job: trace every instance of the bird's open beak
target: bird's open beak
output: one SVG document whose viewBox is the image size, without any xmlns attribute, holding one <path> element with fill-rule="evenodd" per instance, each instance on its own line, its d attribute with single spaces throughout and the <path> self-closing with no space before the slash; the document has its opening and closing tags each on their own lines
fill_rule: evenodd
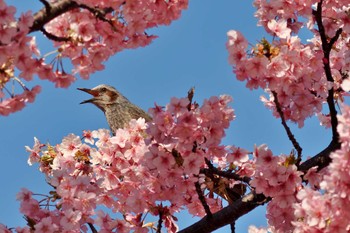
<svg viewBox="0 0 350 233">
<path fill-rule="evenodd" d="M 99 94 L 98 91 L 93 90 L 86 88 L 77 88 L 78 90 L 83 91 L 93 96 L 94 98 L 89 99 L 82 102 L 79 104 L 92 103 L 93 103 L 95 99 L 95 96 L 96 98 Z"/>
</svg>

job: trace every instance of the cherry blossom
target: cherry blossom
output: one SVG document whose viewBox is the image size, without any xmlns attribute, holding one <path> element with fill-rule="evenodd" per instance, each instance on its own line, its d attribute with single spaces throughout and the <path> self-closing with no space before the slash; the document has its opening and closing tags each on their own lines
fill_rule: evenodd
<svg viewBox="0 0 350 233">
<path fill-rule="evenodd" d="M 168 232 L 178 232 L 176 213 L 186 209 L 192 216 L 204 217 L 201 222 L 216 220 L 213 213 L 232 208 L 251 208 L 268 202 L 266 209 L 267 227 L 250 226 L 248 231 L 253 233 L 274 232 L 349 232 L 350 226 L 349 198 L 350 160 L 350 109 L 345 100 L 350 89 L 349 79 L 350 61 L 349 57 L 350 5 L 347 1 L 315 0 L 294 1 L 286 0 L 254 0 L 258 25 L 263 27 L 269 36 L 261 39 L 253 46 L 238 30 L 227 31 L 228 60 L 237 79 L 245 82 L 248 89 L 262 89 L 265 93 L 260 99 L 275 117 L 279 118 L 294 149 L 276 156 L 266 144 L 253 146 L 250 150 L 234 145 L 224 145 L 222 141 L 231 123 L 235 118 L 235 113 L 230 104 L 233 100 L 229 95 L 214 96 L 204 100 L 201 105 L 195 102 L 190 95 L 186 98 L 173 98 L 163 107 L 156 104 L 149 111 L 153 121 L 145 123 L 145 119 L 132 119 L 125 128 L 118 129 L 113 137 L 107 129 L 83 131 L 82 135 L 68 134 L 58 145 L 43 144 L 35 137 L 33 147 L 26 146 L 29 165 L 37 164 L 51 189 L 48 194 L 38 195 L 24 188 L 17 195 L 21 211 L 28 223 L 26 227 L 10 228 L 0 223 L 0 232 L 97 232 L 146 232 L 164 225 Z M 132 1 L 94 1 L 76 1 L 66 9 L 40 26 L 39 14 L 24 12 L 16 19 L 16 9 L 0 0 L 0 114 L 5 116 L 22 109 L 29 103 L 34 102 L 36 96 L 41 90 L 40 85 L 29 89 L 23 82 L 31 82 L 35 77 L 52 82 L 56 87 L 67 88 L 79 77 L 86 79 L 93 73 L 105 68 L 104 64 L 113 55 L 125 49 L 141 47 L 149 44 L 157 37 L 146 32 L 150 28 L 168 24 L 177 19 L 188 4 L 187 0 L 169 1 L 138 0 Z M 321 125 L 332 130 L 332 142 L 316 156 L 302 162 L 302 149 L 288 126 L 289 121 L 303 127 L 307 119 L 317 115 Z M 56 50 L 43 56 L 32 33 L 40 30 L 53 44 Z M 21 87 L 19 93 L 4 92 L 12 79 Z M 302 39 L 298 34 L 305 30 L 312 36 L 307 40 Z M 149 220 L 149 214 L 158 219 L 159 226 Z M 66 61 L 73 65 L 71 72 L 65 69 Z M 58 1 L 48 1 L 54 7 L 62 2 Z M 235 222 L 240 215 L 230 219 Z M 47 8 L 40 11 L 44 16 Z"/>
<path fill-rule="evenodd" d="M 91 74 L 105 68 L 104 63 L 113 55 L 125 49 L 149 45 L 157 36 L 147 34 L 147 29 L 161 25 L 167 25 L 180 17 L 182 10 L 186 9 L 188 4 L 187 0 L 173 1 L 78 1 L 72 3 L 53 1 L 48 1 L 52 8 L 51 14 L 55 14 L 55 8 L 60 9 L 60 14 L 51 16 L 46 12 L 45 7 L 36 15 L 31 12 L 24 12 L 17 19 L 15 15 L 16 11 L 15 7 L 7 5 L 3 0 L 0 0 L 0 52 L 0 95 L 3 99 L 0 103 L 0 114 L 5 116 L 22 109 L 26 103 L 20 98 L 23 94 L 12 94 L 6 97 L 5 85 L 10 85 L 9 80 L 15 80 L 23 86 L 22 80 L 29 82 L 36 76 L 54 83 L 56 88 L 67 88 L 76 80 L 78 75 L 84 79 L 88 79 Z M 29 34 L 39 30 L 44 32 L 45 37 L 51 41 L 56 50 L 44 55 L 40 55 L 40 50 L 36 44 L 35 37 Z M 64 66 L 69 62 L 74 66 L 69 73 Z M 42 25 L 42 21 L 48 21 Z"/>
<path fill-rule="evenodd" d="M 280 38 L 285 39 L 290 35 L 291 31 L 291 29 L 287 27 L 287 21 L 283 19 L 281 20 L 275 21 L 277 20 L 272 20 L 268 22 L 268 28 L 276 35 Z"/>
<path fill-rule="evenodd" d="M 160 216 L 171 233 L 178 230 L 174 214 L 183 207 L 187 207 L 190 213 L 200 216 L 206 214 L 202 210 L 198 211 L 201 206 L 193 184 L 199 180 L 195 177 L 200 173 L 200 168 L 205 167 L 205 158 L 224 162 L 226 157 L 233 163 L 241 164 L 248 161 L 246 150 L 233 147 L 224 147 L 220 145 L 221 138 L 225 136 L 224 129 L 228 128 L 230 121 L 234 119 L 234 112 L 228 105 L 232 99 L 224 95 L 219 97 L 212 97 L 204 101 L 202 106 L 191 103 L 187 98 L 173 99 L 163 110 L 156 106 L 152 111 L 154 121 L 146 124 L 144 119 L 132 120 L 127 128 L 117 130 L 116 135 L 112 137 L 107 130 L 85 131 L 83 134 L 86 145 L 79 136 L 72 134 L 65 137 L 60 144 L 54 146 L 41 144 L 36 137 L 33 148 L 25 147 L 30 155 L 30 164 L 39 163 L 39 168 L 46 176 L 49 183 L 54 189 L 48 197 L 48 203 L 53 202 L 58 207 L 51 210 L 39 210 L 39 204 L 32 193 L 28 190 L 24 190 L 17 196 L 21 203 L 21 212 L 32 219 L 35 229 L 49 229 L 49 222 L 52 229 L 61 230 L 83 230 L 87 223 L 95 224 L 105 231 L 119 229 L 145 231 L 148 225 L 141 221 L 141 216 L 148 213 Z M 112 208 L 114 212 L 123 212 L 129 220 L 113 218 L 102 210 L 96 211 L 96 206 L 104 206 Z M 221 210 L 222 206 L 221 200 L 214 196 L 205 197 L 213 211 Z M 165 115 L 171 123 L 171 127 L 163 127 L 163 119 L 158 123 Z M 214 155 L 213 151 L 222 152 Z M 172 205 L 165 205 L 168 201 Z M 96 215 L 97 219 L 93 220 Z"/>
</svg>

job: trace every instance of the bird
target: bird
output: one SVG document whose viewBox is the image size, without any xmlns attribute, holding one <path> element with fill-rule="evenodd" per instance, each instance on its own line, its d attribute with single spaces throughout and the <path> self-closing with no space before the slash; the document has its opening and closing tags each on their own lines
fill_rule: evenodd
<svg viewBox="0 0 350 233">
<path fill-rule="evenodd" d="M 130 121 L 132 119 L 144 118 L 146 122 L 150 122 L 152 118 L 143 110 L 134 104 L 132 103 L 115 88 L 109 85 L 105 84 L 101 84 L 91 89 L 85 88 L 76 88 L 79 90 L 87 93 L 93 96 L 93 98 L 83 101 L 80 104 L 92 103 L 97 107 L 104 112 L 107 122 L 114 136 L 118 128 L 124 128 Z"/>
</svg>

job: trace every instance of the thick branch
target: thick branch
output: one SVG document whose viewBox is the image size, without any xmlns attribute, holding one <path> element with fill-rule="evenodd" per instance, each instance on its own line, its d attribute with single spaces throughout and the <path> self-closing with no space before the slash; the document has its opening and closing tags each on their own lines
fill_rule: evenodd
<svg viewBox="0 0 350 233">
<path fill-rule="evenodd" d="M 44 25 L 48 23 L 55 18 L 75 8 L 78 8 L 78 4 L 74 1 L 70 0 L 61 0 L 50 4 L 50 8 L 46 6 L 36 13 L 34 15 L 34 22 L 31 28 L 30 29 L 29 33 L 41 30 L 44 26 Z"/>
<path fill-rule="evenodd" d="M 331 161 L 330 154 L 335 151 L 339 149 L 340 149 L 341 145 L 338 141 L 332 141 L 326 148 L 316 155 L 302 163 L 298 168 L 299 171 L 305 172 L 309 170 L 309 169 L 313 167 L 318 166 L 318 170 L 320 170 L 328 166 Z"/>
<path fill-rule="evenodd" d="M 45 0 L 39 0 L 45 7 L 47 12 L 50 12 L 51 10 L 51 6 L 49 2 Z"/>
<path fill-rule="evenodd" d="M 342 31 L 342 28 L 339 28 L 336 32 L 335 36 L 328 42 L 328 38 L 325 31 L 322 20 L 322 8 L 323 0 L 321 0 L 317 5 L 316 11 L 313 11 L 318 28 L 322 44 L 322 48 L 324 55 L 323 61 L 325 74 L 328 82 L 334 82 L 331 71 L 330 64 L 330 54 L 332 47 L 339 37 Z M 330 113 L 332 130 L 332 140 L 335 141 L 339 140 L 339 135 L 337 131 L 338 120 L 337 119 L 337 112 L 335 107 L 334 98 L 334 89 L 333 87 L 328 91 L 327 104 L 328 104 Z"/>
<path fill-rule="evenodd" d="M 212 218 L 205 217 L 191 226 L 183 230 L 179 231 L 179 233 L 208 233 L 213 231 L 226 225 L 230 224 L 235 221 L 240 217 L 244 215 L 252 210 L 258 206 L 266 203 L 269 199 L 265 197 L 265 196 L 261 194 L 255 195 L 251 193 L 247 195 L 236 201 L 232 204 L 213 214 Z"/>
<path fill-rule="evenodd" d="M 159 211 L 159 217 L 158 224 L 157 228 L 156 233 L 161 233 L 161 231 L 163 220 L 163 210 Z"/>
</svg>

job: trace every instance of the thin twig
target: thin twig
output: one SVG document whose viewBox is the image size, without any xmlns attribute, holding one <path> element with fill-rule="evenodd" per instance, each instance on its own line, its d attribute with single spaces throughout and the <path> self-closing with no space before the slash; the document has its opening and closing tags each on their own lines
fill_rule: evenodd
<svg viewBox="0 0 350 233">
<path fill-rule="evenodd" d="M 208 205 L 203 194 L 202 190 L 201 190 L 199 182 L 195 182 L 195 185 L 196 191 L 198 195 L 198 197 L 205 211 L 208 218 L 211 218 L 212 216 L 212 214 Z"/>
<path fill-rule="evenodd" d="M 248 184 L 250 182 L 251 178 L 247 177 L 243 177 L 237 174 L 230 171 L 223 171 L 218 169 L 206 158 L 205 157 L 206 166 L 207 164 L 208 168 L 204 168 L 200 169 L 200 173 L 204 174 L 207 176 L 211 177 L 213 174 L 221 176 L 229 179 L 233 179 L 239 181 L 241 181 Z"/>
<path fill-rule="evenodd" d="M 302 154 L 302 149 L 299 144 L 295 137 L 291 131 L 291 130 L 287 124 L 285 119 L 284 114 L 281 108 L 280 104 L 278 100 L 277 93 L 274 91 L 272 91 L 272 93 L 274 97 L 274 101 L 276 108 L 277 111 L 281 119 L 281 123 L 283 126 L 285 130 L 290 141 L 292 142 L 293 146 L 297 152 L 297 159 L 296 164 L 299 164 L 301 160 Z"/>
<path fill-rule="evenodd" d="M 86 223 L 88 224 L 90 228 L 93 233 L 98 233 L 98 232 L 92 223 Z"/>
<path fill-rule="evenodd" d="M 102 21 L 109 22 L 110 20 L 105 18 L 106 14 L 113 12 L 113 8 L 99 9 L 101 8 L 93 8 L 84 4 L 78 4 L 78 7 L 85 9 L 89 11 L 95 16 Z"/>
<path fill-rule="evenodd" d="M 194 95 L 195 88 L 193 87 L 188 91 L 188 95 L 187 97 L 189 101 L 189 103 L 187 107 L 188 109 L 188 111 L 190 111 L 192 106 L 192 103 Z"/>
<path fill-rule="evenodd" d="M 108 8 L 102 9 L 95 7 L 97 8 L 93 8 L 88 6 L 84 4 L 79 4 L 78 7 L 85 9 L 92 13 L 95 17 L 102 21 L 107 22 L 112 27 L 114 31 L 117 31 L 117 29 L 114 24 L 112 20 L 106 18 L 106 14 L 113 12 L 115 10 L 112 8 Z"/>
<path fill-rule="evenodd" d="M 14 94 L 9 91 L 4 85 L 2 88 L 3 89 L 8 93 L 11 98 L 15 97 L 14 96 Z"/>
<path fill-rule="evenodd" d="M 25 86 L 25 84 L 17 77 L 15 76 L 11 78 L 14 78 L 12 79 L 18 82 L 23 89 L 23 90 L 28 91 L 30 90 Z"/>
</svg>

